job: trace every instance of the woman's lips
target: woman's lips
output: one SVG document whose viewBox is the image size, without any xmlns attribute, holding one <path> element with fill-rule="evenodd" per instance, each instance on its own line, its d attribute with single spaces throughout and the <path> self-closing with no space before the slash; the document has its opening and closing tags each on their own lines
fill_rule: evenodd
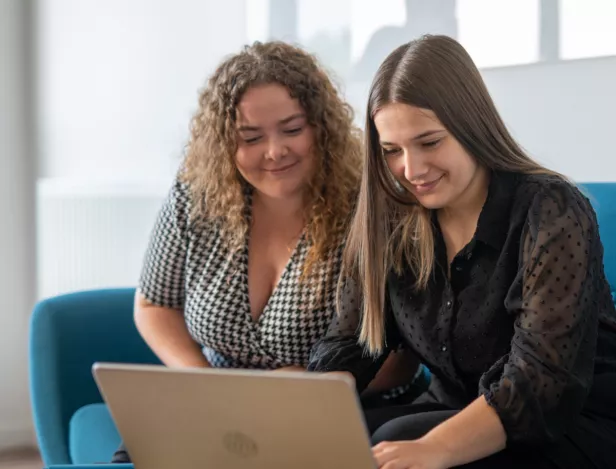
<svg viewBox="0 0 616 469">
<path fill-rule="evenodd" d="M 281 167 L 280 168 L 266 169 L 266 171 L 275 174 L 280 174 L 285 172 L 292 168 L 298 164 L 298 162 L 295 162 Z"/>
<path fill-rule="evenodd" d="M 435 180 L 426 183 L 420 184 L 412 184 L 413 190 L 418 193 L 420 194 L 424 194 L 433 190 L 443 178 L 443 175 Z"/>
</svg>

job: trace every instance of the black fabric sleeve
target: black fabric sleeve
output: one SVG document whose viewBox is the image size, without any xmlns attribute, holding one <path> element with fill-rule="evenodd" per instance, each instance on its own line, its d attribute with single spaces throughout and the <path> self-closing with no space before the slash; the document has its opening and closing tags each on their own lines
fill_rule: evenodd
<svg viewBox="0 0 616 469">
<path fill-rule="evenodd" d="M 509 354 L 501 358 L 481 379 L 479 391 L 500 416 L 510 442 L 539 444 L 556 440 L 579 415 L 591 386 L 598 325 L 599 301 L 604 281 L 602 262 L 603 250 L 599 239 L 597 221 L 589 202 L 572 186 L 565 182 L 552 185 L 535 196 L 530 208 L 520 246 L 520 269 L 504 305 L 515 316 L 514 333 Z"/>
<path fill-rule="evenodd" d="M 377 356 L 370 355 L 359 341 L 359 334 L 361 303 L 361 296 L 358 285 L 352 279 L 347 279 L 342 290 L 340 309 L 332 322 L 326 335 L 313 346 L 308 371 L 324 372 L 343 371 L 351 373 L 355 378 L 358 392 L 361 393 L 370 383 L 374 378 L 390 352 L 398 346 L 400 339 L 391 312 L 386 294 L 385 320 L 386 324 L 386 344 L 382 353 Z"/>
</svg>

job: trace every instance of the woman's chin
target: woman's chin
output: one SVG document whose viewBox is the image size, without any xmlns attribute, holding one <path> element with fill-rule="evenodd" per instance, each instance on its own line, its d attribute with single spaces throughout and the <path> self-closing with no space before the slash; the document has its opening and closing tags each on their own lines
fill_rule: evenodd
<svg viewBox="0 0 616 469">
<path fill-rule="evenodd" d="M 295 185 L 279 184 L 281 185 L 270 186 L 260 189 L 261 188 L 256 188 L 259 193 L 266 197 L 272 199 L 281 200 L 292 200 L 302 195 L 306 188 L 305 185 L 293 184 Z"/>
</svg>

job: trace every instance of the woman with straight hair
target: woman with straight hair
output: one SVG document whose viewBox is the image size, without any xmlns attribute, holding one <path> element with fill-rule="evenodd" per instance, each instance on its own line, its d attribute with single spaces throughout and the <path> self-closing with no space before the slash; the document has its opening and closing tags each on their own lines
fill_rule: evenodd
<svg viewBox="0 0 616 469">
<path fill-rule="evenodd" d="M 444 36 L 426 36 L 397 48 L 380 67 L 371 87 L 367 109 L 366 140 L 367 153 L 358 203 L 344 253 L 338 317 L 325 337 L 314 346 L 308 370 L 327 372 L 347 372 L 354 376 L 359 392 L 369 384 L 390 352 L 401 348 L 412 349 L 433 373 L 429 390 L 412 403 L 365 412 L 378 467 L 388 469 L 465 467 L 470 468 L 616 468 L 616 319 L 614 307 L 603 266 L 603 251 L 594 210 L 586 197 L 564 177 L 532 160 L 510 135 L 498 113 L 474 63 L 459 42 Z"/>
</svg>

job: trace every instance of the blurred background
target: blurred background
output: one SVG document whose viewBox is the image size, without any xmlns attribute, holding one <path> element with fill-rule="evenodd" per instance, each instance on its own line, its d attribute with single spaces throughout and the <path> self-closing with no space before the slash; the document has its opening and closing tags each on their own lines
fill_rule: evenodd
<svg viewBox="0 0 616 469">
<path fill-rule="evenodd" d="M 25 0 L 0 0 L 0 450 L 31 445 L 34 441 L 29 405 L 27 375 L 27 338 L 29 313 L 37 300 L 68 292 L 105 287 L 135 286 L 151 225 L 181 159 L 198 92 L 220 60 L 249 42 L 277 38 L 302 45 L 321 59 L 357 111 L 357 123 L 361 123 L 370 80 L 383 58 L 397 46 L 424 33 L 443 33 L 457 38 L 475 59 L 505 120 L 517 139 L 538 160 L 580 182 L 616 180 L 616 161 L 612 138 L 615 128 L 616 90 L 616 0 L 319 0 Z"/>
</svg>

